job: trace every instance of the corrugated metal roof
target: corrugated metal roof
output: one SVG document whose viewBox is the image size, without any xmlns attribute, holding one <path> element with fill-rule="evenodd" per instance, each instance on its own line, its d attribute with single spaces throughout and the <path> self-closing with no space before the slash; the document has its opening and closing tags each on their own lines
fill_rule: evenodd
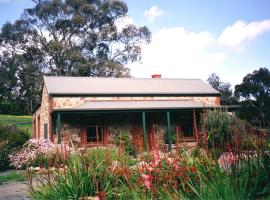
<svg viewBox="0 0 270 200">
<path fill-rule="evenodd" d="M 150 109 L 148 110 L 155 109 L 179 109 L 200 108 L 212 108 L 217 107 L 219 106 L 209 105 L 204 105 L 194 101 L 186 100 L 174 101 L 176 100 L 172 101 L 90 101 L 83 104 L 77 107 L 62 109 L 55 109 L 56 111 L 63 110 L 68 110 L 72 111 L 79 110 L 77 111 L 84 110 L 90 110 L 94 111 L 99 110 L 139 110 Z"/>
<path fill-rule="evenodd" d="M 70 94 L 71 95 L 120 95 L 153 94 L 151 95 L 160 94 L 206 94 L 219 95 L 218 91 L 214 89 L 203 81 L 199 79 L 167 79 L 163 78 L 159 79 L 151 78 L 105 78 L 78 77 L 57 77 L 45 76 L 44 81 L 49 94 L 62 95 Z"/>
</svg>

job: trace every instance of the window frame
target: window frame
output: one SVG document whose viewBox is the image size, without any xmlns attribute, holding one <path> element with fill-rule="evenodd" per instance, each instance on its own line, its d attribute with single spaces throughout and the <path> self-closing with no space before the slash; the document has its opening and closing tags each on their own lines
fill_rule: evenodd
<svg viewBox="0 0 270 200">
<path fill-rule="evenodd" d="M 96 144 L 103 143 L 104 139 L 104 127 L 97 125 L 95 126 L 88 126 L 85 128 L 86 132 L 86 139 L 85 137 L 86 143 L 96 143 Z M 95 128 L 96 140 L 95 142 L 93 141 L 88 141 L 88 128 Z M 99 135 L 102 137 L 100 138 L 99 139 Z M 100 130 L 100 134 L 99 134 L 99 130 Z"/>
</svg>

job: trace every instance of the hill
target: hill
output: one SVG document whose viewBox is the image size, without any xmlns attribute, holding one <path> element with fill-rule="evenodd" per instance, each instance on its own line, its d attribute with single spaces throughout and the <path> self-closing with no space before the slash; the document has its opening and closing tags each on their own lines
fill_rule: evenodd
<svg viewBox="0 0 270 200">
<path fill-rule="evenodd" d="M 9 125 L 15 125 L 18 129 L 25 130 L 31 134 L 32 132 L 32 116 L 26 116 L 8 115 L 0 115 L 0 125 L 8 126 Z"/>
</svg>

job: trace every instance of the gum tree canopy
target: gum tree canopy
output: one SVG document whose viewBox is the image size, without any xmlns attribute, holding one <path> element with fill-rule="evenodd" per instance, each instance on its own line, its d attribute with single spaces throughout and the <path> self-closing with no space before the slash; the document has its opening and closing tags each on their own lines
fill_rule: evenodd
<svg viewBox="0 0 270 200">
<path fill-rule="evenodd" d="M 134 24 L 124 25 L 123 19 L 127 18 L 128 7 L 123 1 L 113 0 L 35 0 L 35 7 L 25 10 L 21 18 L 13 23 L 9 23 L 4 24 L 0 33 L 0 71 L 12 72 L 14 78 L 16 83 L 3 80 L 8 89 L 14 91 L 6 91 L 5 94 L 13 95 L 13 98 L 19 98 L 28 101 L 33 98 L 36 102 L 37 93 L 40 92 L 41 78 L 43 74 L 63 76 L 92 76 L 115 77 L 125 77 L 129 76 L 129 69 L 125 65 L 139 60 L 141 53 L 141 44 L 150 42 L 151 34 L 147 27 L 136 27 Z M 11 98 L 0 94 L 1 99 L 7 99 Z"/>
<path fill-rule="evenodd" d="M 240 117 L 244 118 L 252 122 L 257 125 L 266 126 L 270 127 L 270 71 L 266 68 L 261 68 L 258 70 L 256 70 L 252 73 L 248 74 L 244 77 L 243 82 L 239 85 L 235 85 L 235 93 L 238 97 L 242 97 L 244 99 L 241 103 L 242 107 L 240 110 Z"/>
</svg>

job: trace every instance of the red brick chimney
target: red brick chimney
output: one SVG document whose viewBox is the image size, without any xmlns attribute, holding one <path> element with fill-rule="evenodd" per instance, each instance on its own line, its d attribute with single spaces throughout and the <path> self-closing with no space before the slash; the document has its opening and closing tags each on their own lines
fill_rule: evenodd
<svg viewBox="0 0 270 200">
<path fill-rule="evenodd" d="M 154 74 L 153 73 L 152 78 L 161 78 L 161 74 Z"/>
</svg>

